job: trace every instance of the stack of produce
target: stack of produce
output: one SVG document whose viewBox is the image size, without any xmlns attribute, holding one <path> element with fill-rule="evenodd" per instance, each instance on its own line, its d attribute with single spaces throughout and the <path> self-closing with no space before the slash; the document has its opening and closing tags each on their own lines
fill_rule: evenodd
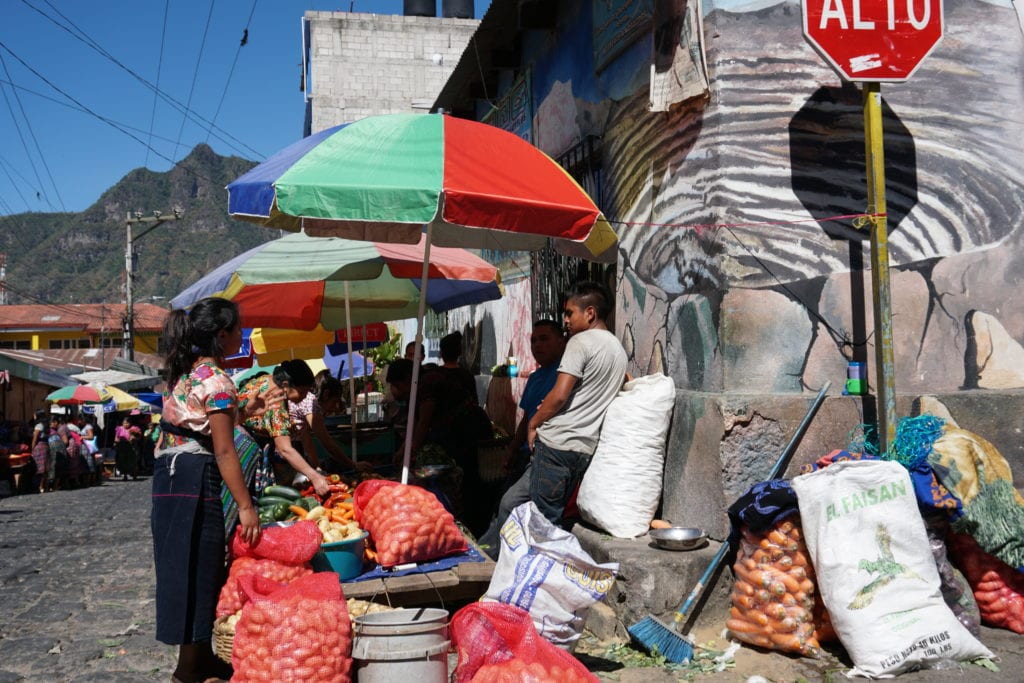
<svg viewBox="0 0 1024 683">
<path fill-rule="evenodd" d="M 802 536 L 800 522 L 793 516 L 780 522 L 764 534 L 755 534 L 744 525 L 734 571 L 736 579 L 731 598 L 732 606 L 727 627 L 737 640 L 761 647 L 811 656 L 818 655 L 821 642 L 835 639 L 829 616 L 816 592 L 815 577 Z"/>
<path fill-rule="evenodd" d="M 320 505 L 321 501 L 313 496 L 304 496 L 297 490 L 291 487 L 275 485 L 266 488 L 262 496 L 257 499 L 261 524 L 268 524 L 278 521 L 284 521 L 294 514 L 290 508 L 299 507 L 306 511 Z"/>
<path fill-rule="evenodd" d="M 597 677 L 591 673 L 572 655 L 549 642 L 537 630 L 530 614 L 519 606 L 492 602 L 476 602 L 460 609 L 452 618 L 451 631 L 458 657 L 458 664 L 452 680 L 459 683 L 596 683 Z"/>
<path fill-rule="evenodd" d="M 983 623 L 1024 634 L 1024 575 L 998 558 L 985 552 L 974 538 L 966 534 L 950 533 L 946 541 L 952 560 L 967 578 L 977 603 Z"/>
<path fill-rule="evenodd" d="M 321 533 L 314 523 L 301 523 L 286 527 L 269 527 L 263 530 L 260 542 L 254 546 L 248 545 L 237 532 L 232 538 L 231 545 L 232 560 L 227 579 L 221 590 L 216 609 L 216 616 L 221 617 L 236 613 L 247 600 L 241 586 L 244 577 L 258 576 L 282 584 L 287 584 L 303 576 L 313 573 L 310 561 L 319 548 Z"/>
<path fill-rule="evenodd" d="M 445 509 L 435 496 L 421 487 L 377 480 L 361 483 L 355 492 L 356 517 L 369 533 L 376 550 L 376 558 L 381 566 L 389 567 L 405 563 L 430 561 L 466 550 L 468 546 L 452 515 Z"/>
<path fill-rule="evenodd" d="M 274 683 L 281 681 L 316 681 L 320 683 L 349 683 L 351 667 L 351 625 L 337 575 L 330 573 L 319 573 L 301 578 L 285 586 L 257 577 L 247 577 L 243 582 L 243 588 L 249 598 L 236 625 L 236 635 L 232 653 L 233 681 L 240 683 L 255 681 Z"/>
<path fill-rule="evenodd" d="M 261 576 L 281 584 L 287 584 L 303 576 L 313 573 L 312 569 L 305 563 L 298 565 L 291 565 L 269 559 L 259 559 L 251 557 L 243 557 L 235 560 L 231 563 L 227 580 L 221 590 L 216 609 L 216 617 L 233 615 L 239 612 L 244 605 L 246 598 L 240 587 L 240 579 L 245 576 Z"/>
</svg>

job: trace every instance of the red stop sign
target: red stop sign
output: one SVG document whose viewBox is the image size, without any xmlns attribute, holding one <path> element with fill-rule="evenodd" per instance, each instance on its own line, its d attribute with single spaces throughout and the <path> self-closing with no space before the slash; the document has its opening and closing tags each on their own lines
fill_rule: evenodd
<svg viewBox="0 0 1024 683">
<path fill-rule="evenodd" d="M 943 0 L 802 0 L 804 37 L 845 79 L 852 81 L 903 81 L 909 78 L 921 62 L 937 45 L 943 34 Z"/>
</svg>

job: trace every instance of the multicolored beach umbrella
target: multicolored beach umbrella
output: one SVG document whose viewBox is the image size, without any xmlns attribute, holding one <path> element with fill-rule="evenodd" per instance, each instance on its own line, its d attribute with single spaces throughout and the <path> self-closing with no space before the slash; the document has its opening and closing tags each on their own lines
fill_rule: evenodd
<svg viewBox="0 0 1024 683">
<path fill-rule="evenodd" d="M 206 296 L 221 296 L 237 302 L 244 327 L 280 328 L 286 330 L 335 330 L 378 322 L 416 317 L 422 290 L 423 239 L 416 245 L 378 243 L 325 237 L 312 237 L 299 232 L 264 243 L 223 264 L 195 282 L 172 300 L 173 308 L 187 308 Z M 438 312 L 502 297 L 499 269 L 466 250 L 436 247 L 430 252 L 426 304 Z M 335 340 L 332 332 L 328 342 L 316 340 L 320 347 Z M 352 318 L 346 321 L 346 299 Z"/>
<path fill-rule="evenodd" d="M 552 242 L 559 251 L 591 260 L 613 261 L 617 236 L 590 197 L 556 162 L 525 140 L 493 126 L 447 115 L 394 114 L 370 117 L 319 132 L 288 147 L 228 185 L 230 214 L 237 218 L 292 231 L 304 228 L 310 235 L 328 235 L 389 242 L 416 243 L 425 224 L 431 224 L 432 244 L 468 248 L 511 250 L 537 250 Z"/>
</svg>

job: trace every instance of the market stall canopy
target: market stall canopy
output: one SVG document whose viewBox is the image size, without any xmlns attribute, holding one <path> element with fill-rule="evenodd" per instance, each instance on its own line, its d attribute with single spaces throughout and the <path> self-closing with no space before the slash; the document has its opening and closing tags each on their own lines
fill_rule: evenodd
<svg viewBox="0 0 1024 683">
<path fill-rule="evenodd" d="M 110 412 L 137 409 L 144 410 L 155 408 L 136 397 L 114 386 L 94 384 L 84 384 L 75 386 L 63 387 L 46 396 L 46 401 L 64 406 L 74 405 L 87 406 L 102 406 L 103 412 Z"/>
<path fill-rule="evenodd" d="M 423 238 L 414 245 L 377 243 L 326 237 L 313 237 L 300 232 L 259 245 L 208 273 L 171 300 L 173 308 L 186 308 L 207 296 L 221 296 L 237 302 L 244 326 L 297 330 L 336 330 L 346 327 L 345 308 L 349 305 L 352 326 L 415 317 L 421 295 L 422 269 L 425 253 Z M 430 252 L 426 303 L 437 312 L 502 297 L 499 269 L 464 249 L 436 248 Z"/>
<path fill-rule="evenodd" d="M 228 185 L 230 214 L 237 218 L 291 231 L 305 229 L 308 234 L 413 244 L 418 242 L 423 224 L 431 224 L 433 245 L 502 250 L 539 250 L 551 243 L 564 254 L 612 263 L 618 238 L 594 202 L 566 171 L 540 150 L 514 134 L 486 124 L 445 115 L 393 114 L 370 117 L 315 133 L 281 151 Z"/>
<path fill-rule="evenodd" d="M 109 370 L 85 372 L 73 375 L 72 377 L 84 383 L 105 386 L 116 386 L 126 391 L 143 390 L 149 390 L 162 381 L 161 377 L 153 375 L 133 373 L 110 369 Z"/>
</svg>

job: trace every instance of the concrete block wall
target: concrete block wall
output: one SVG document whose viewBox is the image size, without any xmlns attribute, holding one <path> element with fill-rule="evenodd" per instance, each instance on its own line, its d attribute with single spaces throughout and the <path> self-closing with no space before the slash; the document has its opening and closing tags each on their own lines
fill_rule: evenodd
<svg viewBox="0 0 1024 683">
<path fill-rule="evenodd" d="M 427 112 L 460 58 L 478 24 L 479 20 L 319 11 L 309 11 L 305 15 L 310 24 L 310 53 L 311 75 L 307 91 L 312 99 L 312 132 L 368 116 L 389 113 Z"/>
</svg>

